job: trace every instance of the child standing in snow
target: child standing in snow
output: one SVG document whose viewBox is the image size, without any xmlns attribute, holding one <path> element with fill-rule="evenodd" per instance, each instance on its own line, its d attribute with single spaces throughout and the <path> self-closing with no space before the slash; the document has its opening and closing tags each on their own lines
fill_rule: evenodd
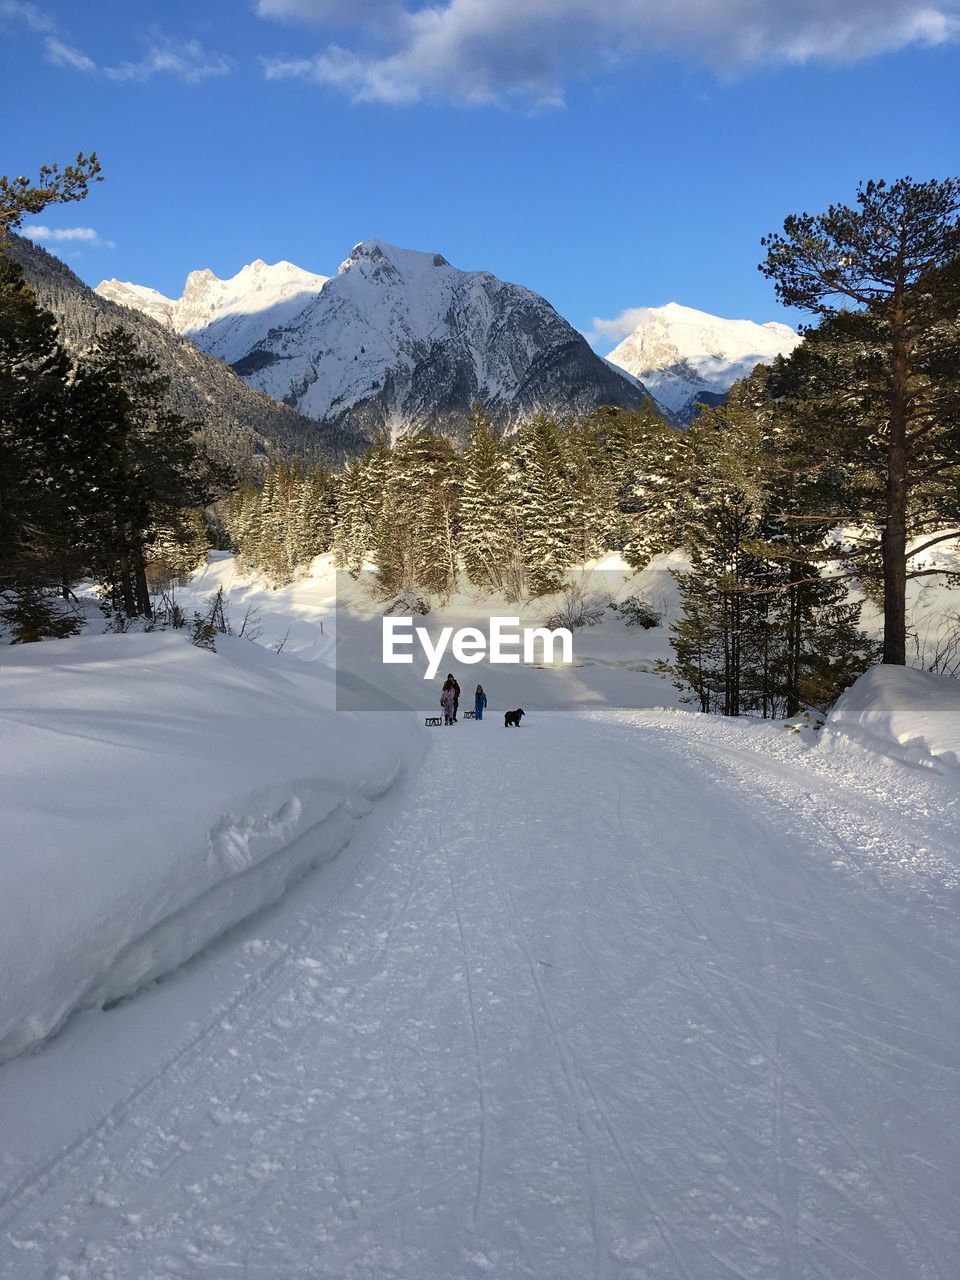
<svg viewBox="0 0 960 1280">
<path fill-rule="evenodd" d="M 453 694 L 452 719 L 456 723 L 461 689 L 451 672 L 447 677 L 443 687 L 445 692 L 447 690 L 452 690 Z"/>
<path fill-rule="evenodd" d="M 444 686 L 440 699 L 440 703 L 444 714 L 444 722 L 446 726 L 454 723 L 454 717 L 455 695 L 453 688 Z"/>
<path fill-rule="evenodd" d="M 483 719 L 483 711 L 487 704 L 487 696 L 483 690 L 482 685 L 478 684 L 476 688 L 475 697 L 475 719 L 478 721 Z"/>
</svg>

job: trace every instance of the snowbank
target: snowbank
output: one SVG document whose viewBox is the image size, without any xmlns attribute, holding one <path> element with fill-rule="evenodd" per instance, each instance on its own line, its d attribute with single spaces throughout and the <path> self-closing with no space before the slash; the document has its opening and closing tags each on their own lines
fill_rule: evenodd
<svg viewBox="0 0 960 1280">
<path fill-rule="evenodd" d="M 829 715 L 823 734 L 823 745 L 835 747 L 850 742 L 914 765 L 931 768 L 939 772 L 960 770 L 960 681 L 916 669 L 882 665 L 870 669 L 843 694 Z"/>
<path fill-rule="evenodd" d="M 363 718 L 333 711 L 332 673 L 326 665 L 286 659 L 244 640 L 218 637 L 218 654 L 195 648 L 179 633 L 98 636 L 5 649 L 0 660 L 0 990 L 0 1061 L 51 1034 L 75 1008 L 114 1000 L 175 968 L 236 922 L 278 898 L 294 877 L 338 852 L 350 840 L 354 823 L 396 779 L 403 759 L 417 758 L 423 733 L 406 717 Z"/>
</svg>

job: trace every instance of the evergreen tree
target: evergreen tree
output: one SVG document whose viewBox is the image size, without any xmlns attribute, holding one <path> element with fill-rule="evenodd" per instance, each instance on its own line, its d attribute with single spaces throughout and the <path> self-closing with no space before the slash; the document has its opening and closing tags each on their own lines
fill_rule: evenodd
<svg viewBox="0 0 960 1280">
<path fill-rule="evenodd" d="M 880 552 L 883 586 L 884 662 L 902 665 L 906 662 L 906 585 L 910 575 L 907 547 L 911 535 L 928 532 L 935 537 L 946 513 L 941 509 L 929 523 L 922 518 L 924 490 L 955 491 L 960 480 L 960 419 L 957 415 L 957 261 L 960 256 L 960 180 L 918 183 L 906 178 L 893 183 L 869 182 L 858 188 L 855 208 L 833 204 L 823 215 L 793 215 L 785 220 L 783 233 L 766 237 L 767 257 L 760 269 L 774 281 L 781 301 L 819 315 L 823 323 L 793 366 L 805 375 L 804 395 L 817 406 L 811 437 L 822 460 L 834 456 L 866 474 L 862 509 L 849 511 L 849 518 L 872 519 L 882 530 Z"/>
<path fill-rule="evenodd" d="M 204 564 L 210 545 L 210 530 L 202 512 L 198 510 L 185 512 L 176 528 L 165 524 L 158 526 L 152 531 L 150 556 L 147 566 L 148 581 L 152 588 L 165 590 L 184 581 Z"/>
<path fill-rule="evenodd" d="M 520 539 L 520 554 L 527 589 L 534 596 L 557 590 L 562 582 L 563 574 L 573 562 L 573 537 L 570 485 L 563 465 L 561 434 L 555 421 L 541 417 L 521 427 L 514 438 L 510 450 L 510 479 Z"/>
<path fill-rule="evenodd" d="M 0 584 L 9 586 L 16 583 L 65 580 L 65 561 L 73 559 L 66 519 L 80 461 L 71 422 L 69 388 L 70 364 L 59 342 L 53 316 L 38 307 L 18 268 L 0 253 Z"/>
<path fill-rule="evenodd" d="M 567 519 L 570 531 L 570 552 L 574 563 L 582 564 L 601 555 L 609 549 L 622 546 L 624 530 L 620 501 L 621 478 L 616 458 L 608 452 L 599 434 L 590 422 L 572 424 L 561 438 L 563 471 L 565 476 Z"/>
<path fill-rule="evenodd" d="M 387 450 L 381 446 L 369 451 L 362 459 L 350 459 L 340 475 L 336 488 L 336 523 L 333 541 L 336 564 L 355 577 L 359 575 L 372 542 L 374 521 L 379 514 L 382 503 L 383 474 L 386 468 Z"/>
<path fill-rule="evenodd" d="M 803 517 L 809 495 L 806 475 L 796 470 L 792 426 L 768 394 L 768 372 L 762 368 L 733 389 L 727 405 L 703 412 L 688 432 L 691 467 L 688 484 L 686 542 L 692 564 L 689 573 L 676 573 L 683 615 L 673 629 L 677 685 L 692 689 L 702 710 L 734 715 L 746 712 L 767 716 L 793 715 L 806 706 L 826 707 L 869 662 L 873 649 L 858 628 L 860 605 L 847 599 L 843 582 L 820 568 L 825 556 L 822 531 Z"/>
<path fill-rule="evenodd" d="M 295 497 L 292 515 L 291 561 L 295 565 L 309 564 L 315 557 L 328 551 L 331 547 L 335 507 L 335 493 L 333 481 L 330 471 L 320 463 L 301 477 Z"/>
<path fill-rule="evenodd" d="M 516 529 L 513 514 L 513 501 L 506 452 L 481 408 L 476 406 L 468 447 L 462 459 L 462 483 L 460 499 L 460 553 L 468 578 L 476 585 L 507 592 L 515 585 L 518 556 Z"/>
<path fill-rule="evenodd" d="M 765 586 L 762 562 L 749 549 L 757 530 L 756 512 L 744 490 L 733 487 L 702 506 L 703 521 L 690 546 L 691 571 L 673 574 L 678 584 L 682 617 L 671 629 L 675 652 L 675 669 L 678 687 L 691 686 L 703 711 L 736 716 L 764 701 L 769 665 L 769 625 L 766 597 L 750 594 L 750 587 Z"/>
<path fill-rule="evenodd" d="M 100 457 L 104 464 L 98 517 L 92 522 L 95 535 L 94 568 L 118 593 L 127 616 L 152 615 L 146 567 L 149 550 L 162 528 L 168 537 L 189 537 L 183 522 L 185 511 L 203 509 L 229 484 L 229 474 L 209 461 L 197 446 L 195 426 L 167 408 L 167 380 L 157 375 L 155 361 L 140 352 L 127 333 L 118 328 L 103 335 L 94 351 L 78 366 L 74 392 L 86 415 L 96 411 L 100 424 Z"/>
<path fill-rule="evenodd" d="M 80 152 L 73 163 L 62 168 L 56 163 L 42 166 L 35 182 L 24 175 L 14 177 L 0 176 L 0 252 L 2 250 L 6 232 L 17 229 L 25 215 L 36 216 L 50 205 L 74 202 L 85 198 L 91 184 L 101 181 L 99 160 L 94 152 L 88 156 Z"/>
<path fill-rule="evenodd" d="M 374 526 L 373 545 L 380 585 L 388 592 L 421 588 L 442 594 L 455 590 L 457 578 L 458 495 L 461 465 L 449 440 L 428 432 L 399 441 L 389 454 L 381 509 Z"/>
</svg>

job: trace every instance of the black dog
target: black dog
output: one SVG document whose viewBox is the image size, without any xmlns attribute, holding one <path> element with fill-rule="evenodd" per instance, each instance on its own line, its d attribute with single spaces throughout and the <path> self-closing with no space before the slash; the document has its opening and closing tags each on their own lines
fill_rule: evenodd
<svg viewBox="0 0 960 1280">
<path fill-rule="evenodd" d="M 520 719 L 525 713 L 522 708 L 505 713 L 504 720 L 505 727 L 519 727 L 520 723 Z"/>
</svg>

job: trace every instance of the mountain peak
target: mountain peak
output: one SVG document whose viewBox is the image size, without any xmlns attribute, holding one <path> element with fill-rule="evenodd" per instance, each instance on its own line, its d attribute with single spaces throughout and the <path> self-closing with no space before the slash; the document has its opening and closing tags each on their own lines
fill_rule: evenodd
<svg viewBox="0 0 960 1280">
<path fill-rule="evenodd" d="M 440 254 L 408 249 L 395 246 L 377 238 L 370 238 L 355 245 L 350 254 L 340 266 L 339 272 L 343 273 L 355 267 L 369 263 L 375 266 L 386 264 L 406 276 L 439 267 L 450 267 L 450 263 Z"/>
<path fill-rule="evenodd" d="M 465 432 L 474 403 L 481 402 L 496 421 L 506 428 L 538 413 L 577 414 L 608 403 L 634 408 L 650 401 L 644 388 L 601 360 L 543 297 L 487 273 L 456 269 L 439 253 L 407 249 L 372 238 L 357 243 L 333 279 L 311 275 L 288 263 L 270 265 L 258 259 L 224 282 L 209 272 L 192 272 L 182 298 L 173 303 L 170 324 L 204 351 L 228 362 L 249 384 L 322 423 L 348 425 L 371 438 L 429 427 L 458 436 Z M 141 299 L 130 286 L 130 306 Z"/>
<path fill-rule="evenodd" d="M 147 312 L 170 328 L 191 337 L 202 350 L 231 364 L 246 354 L 265 328 L 288 322 L 312 300 L 329 279 L 307 271 L 285 260 L 272 264 L 259 257 L 226 279 L 221 279 L 208 267 L 188 273 L 181 298 L 170 300 L 153 290 L 121 281 L 103 281 L 95 292 L 112 300 Z"/>
<path fill-rule="evenodd" d="M 195 287 L 199 287 L 211 282 L 215 282 L 222 283 L 210 268 L 196 269 L 188 273 L 185 283 L 186 288 Z"/>
<path fill-rule="evenodd" d="M 801 339 L 787 324 L 772 321 L 761 324 L 750 320 L 722 318 L 672 301 L 662 306 L 636 309 L 637 327 L 606 357 L 610 362 L 640 379 L 662 406 L 685 422 L 693 418 L 700 397 L 712 402 L 723 398 L 734 382 L 748 375 L 758 363 L 771 363 L 777 356 L 789 354 Z"/>
</svg>

